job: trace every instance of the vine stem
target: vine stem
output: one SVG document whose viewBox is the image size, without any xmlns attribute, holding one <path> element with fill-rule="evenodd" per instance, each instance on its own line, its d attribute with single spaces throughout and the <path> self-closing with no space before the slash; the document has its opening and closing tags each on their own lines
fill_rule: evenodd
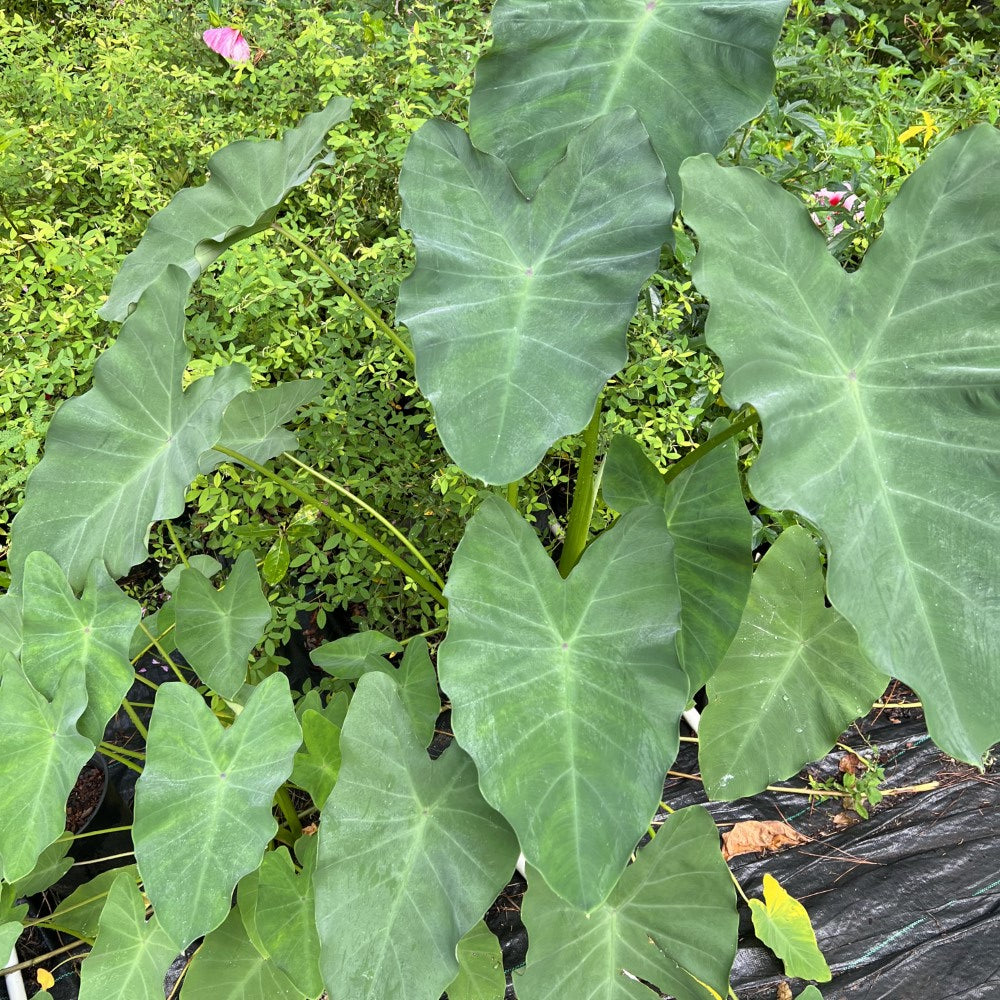
<svg viewBox="0 0 1000 1000">
<path fill-rule="evenodd" d="M 599 394 L 592 417 L 585 430 L 574 493 L 559 565 L 559 572 L 565 579 L 579 560 L 587 543 L 596 496 L 596 477 L 594 468 L 598 444 L 603 394 Z"/>
<path fill-rule="evenodd" d="M 695 464 L 720 445 L 758 422 L 756 411 L 751 408 L 741 416 L 736 418 L 728 428 L 688 453 L 670 467 L 664 475 L 664 483 L 668 484 L 688 468 Z"/>
<path fill-rule="evenodd" d="M 818 797 L 850 797 L 852 793 L 830 789 L 822 789 L 800 788 L 787 786 L 767 785 L 764 790 L 778 793 L 795 794 Z M 882 796 L 890 796 L 923 792 L 934 790 L 940 786 L 940 782 L 932 781 L 922 784 L 882 790 Z M 682 772 L 668 771 L 667 776 L 703 782 L 701 776 Z"/>
<path fill-rule="evenodd" d="M 275 801 L 287 823 L 293 840 L 297 840 L 303 835 L 302 826 L 287 787 L 283 785 L 277 790 Z"/>
<path fill-rule="evenodd" d="M 440 589 L 413 566 L 360 526 L 337 512 L 314 495 L 296 486 L 288 480 L 276 474 L 244 455 L 220 445 L 215 445 L 214 450 L 235 460 L 269 479 L 307 504 L 319 510 L 344 531 L 362 540 L 402 572 L 415 584 L 426 592 L 442 607 L 447 607 L 447 601 Z"/>
<path fill-rule="evenodd" d="M 428 572 L 439 588 L 444 588 L 444 580 L 411 541 L 383 515 L 341 484 L 329 478 L 286 451 L 282 456 L 290 460 L 316 479 L 343 495 L 375 518 L 381 523 L 412 553 Z"/>
<path fill-rule="evenodd" d="M 338 273 L 307 244 L 279 223 L 275 221 L 270 224 L 273 230 L 287 239 L 306 254 L 309 259 L 318 267 L 352 300 L 376 326 L 382 332 L 389 337 L 406 357 L 412 366 L 416 360 L 413 351 L 399 336 L 372 308 L 363 298 L 340 277 Z"/>
</svg>

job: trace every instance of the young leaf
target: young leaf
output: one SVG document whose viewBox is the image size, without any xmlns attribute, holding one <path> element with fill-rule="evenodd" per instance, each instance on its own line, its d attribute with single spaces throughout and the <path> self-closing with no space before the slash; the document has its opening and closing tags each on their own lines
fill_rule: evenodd
<svg viewBox="0 0 1000 1000">
<path fill-rule="evenodd" d="M 98 933 L 100 917 L 113 884 L 120 875 L 127 873 L 134 883 L 138 877 L 136 865 L 129 865 L 100 873 L 88 882 L 74 890 L 45 920 L 45 926 L 84 940 L 93 940 Z"/>
<path fill-rule="evenodd" d="M 447 1000 L 504 1000 L 506 983 L 500 944 L 498 940 L 483 921 L 479 921 L 458 943 L 456 953 L 460 972 L 447 989 Z"/>
<path fill-rule="evenodd" d="M 540 878 L 530 877 L 522 911 L 529 938 L 527 967 L 516 983 L 519 1000 L 557 1000 L 585 996 L 593 1000 L 643 1000 L 651 995 L 648 987 L 630 977 L 638 977 L 679 1000 L 708 1000 L 704 984 L 725 997 L 730 970 L 736 951 L 738 923 L 732 880 L 718 850 L 718 832 L 709 814 L 697 805 L 671 815 L 650 844 L 638 851 L 636 862 L 627 868 L 605 903 L 588 915 L 554 895 Z"/>
<path fill-rule="evenodd" d="M 97 561 L 91 566 L 82 596 L 77 600 L 57 562 L 44 552 L 36 550 L 26 558 L 23 588 L 22 637 L 21 662 L 27 676 L 38 691 L 50 699 L 64 674 L 76 663 L 83 664 L 87 694 L 87 706 L 78 724 L 78 730 L 96 746 L 102 740 L 108 720 L 116 712 L 134 680 L 134 671 L 128 656 L 130 641 L 142 613 L 138 602 L 126 596 L 108 575 L 103 565 Z"/>
<path fill-rule="evenodd" d="M 291 772 L 293 757 L 301 742 L 301 731 L 294 713 L 286 677 L 275 673 L 260 682 L 231 727 L 224 730 L 200 695 L 185 683 L 164 684 L 158 689 L 148 735 L 146 767 L 137 784 L 133 833 L 136 859 L 149 897 L 164 928 L 182 947 L 218 926 L 228 913 L 233 889 L 242 876 L 258 867 L 266 845 L 277 829 L 271 810 L 274 794 Z"/>
<path fill-rule="evenodd" d="M 212 556 L 201 554 L 194 554 L 189 556 L 187 565 L 180 563 L 172 568 L 163 578 L 161 583 L 164 590 L 173 595 L 180 583 L 180 579 L 185 569 L 190 568 L 198 570 L 205 578 L 210 579 L 216 575 L 222 568 L 222 564 Z"/>
<path fill-rule="evenodd" d="M 690 680 L 690 694 L 699 690 L 714 672 L 737 631 L 750 588 L 752 521 L 744 499 L 738 471 L 735 439 L 720 445 L 668 484 L 635 440 L 616 436 L 608 452 L 602 482 L 604 501 L 621 513 L 649 503 L 663 507 L 667 525 L 674 542 L 674 566 L 681 594 L 681 629 L 677 640 L 679 660 Z M 713 436 L 730 426 L 722 419 L 713 426 Z"/>
<path fill-rule="evenodd" d="M 233 244 L 269 226 L 290 190 L 306 181 L 318 165 L 333 162 L 333 153 L 322 154 L 328 130 L 349 117 L 351 102 L 344 98 L 333 98 L 323 110 L 305 116 L 296 128 L 287 131 L 280 140 L 234 142 L 215 153 L 207 162 L 208 182 L 179 192 L 166 207 L 153 216 L 140 243 L 124 261 L 99 314 L 105 320 L 122 322 L 146 289 L 171 265 L 184 269 L 191 283 L 222 253 Z"/>
<path fill-rule="evenodd" d="M 238 888 L 238 902 L 243 923 L 249 937 L 263 957 L 270 959 L 273 966 L 283 972 L 303 995 L 318 996 L 323 989 L 319 965 L 319 941 L 316 927 L 314 892 L 310 870 L 296 875 L 290 854 L 284 848 L 265 853 L 260 869 L 245 877 Z"/>
<path fill-rule="evenodd" d="M 220 926 L 207 935 L 194 957 L 185 975 L 182 1000 L 302 1000 L 303 994 L 272 961 L 261 956 L 247 935 L 237 908 L 233 908 Z"/>
<path fill-rule="evenodd" d="M 340 741 L 341 729 L 317 711 L 310 709 L 301 714 L 304 749 L 295 754 L 291 780 L 309 794 L 317 808 L 322 809 L 338 778 L 341 762 Z"/>
<path fill-rule="evenodd" d="M 805 908 L 784 889 L 773 876 L 766 873 L 763 877 L 764 902 L 752 898 L 749 903 L 755 932 L 758 938 L 781 959 L 787 976 L 825 982 L 831 981 L 832 974 L 817 944 L 815 934 Z"/>
<path fill-rule="evenodd" d="M 413 233 L 418 264 L 400 287 L 396 319 L 410 327 L 421 391 L 434 405 L 436 424 L 446 450 L 466 472 L 490 483 L 508 483 L 530 472 L 557 438 L 582 430 L 591 417 L 597 396 L 608 378 L 622 368 L 627 358 L 626 331 L 641 285 L 658 266 L 660 245 L 667 239 L 674 206 L 662 168 L 634 111 L 621 109 L 578 132 L 529 203 L 517 189 L 502 160 L 477 151 L 458 127 L 438 121 L 426 122 L 409 142 L 400 179 L 404 226 Z"/>
<path fill-rule="evenodd" d="M 771 508 L 797 510 L 819 528 L 829 553 L 828 591 L 831 602 L 857 629 L 863 650 L 876 667 L 904 681 L 921 695 L 931 735 L 948 754 L 975 764 L 1000 737 L 1000 587 L 1000 497 L 995 484 L 1000 454 L 1000 372 L 996 331 L 1000 286 L 996 255 L 1000 214 L 1000 132 L 984 124 L 941 143 L 906 182 L 885 215 L 885 230 L 854 274 L 841 270 L 799 199 L 746 169 L 720 167 L 708 156 L 684 164 L 685 218 L 697 231 L 701 246 L 695 280 L 711 302 L 706 338 L 725 366 L 724 394 L 731 405 L 754 404 L 762 422 L 765 443 L 748 476 L 753 495 Z"/>
<path fill-rule="evenodd" d="M 473 761 L 455 744 L 434 762 L 412 732 L 395 681 L 379 671 L 361 677 L 340 738 L 343 758 L 339 779 L 323 810 L 319 836 L 319 856 L 314 879 L 323 976 L 331 1000 L 421 1000 L 440 996 L 457 975 L 456 944 L 481 916 L 509 878 L 517 858 L 517 842 L 505 821 L 482 800 Z"/>
<path fill-rule="evenodd" d="M 167 935 L 154 916 L 147 922 L 145 918 L 145 903 L 132 875 L 119 870 L 108 895 L 100 917 L 99 932 L 93 949 L 81 967 L 80 1000 L 102 1000 L 114 996 L 127 997 L 131 1000 L 162 1000 L 165 972 L 181 949 Z"/>
<path fill-rule="evenodd" d="M 810 985 L 798 995 L 797 1000 L 824 1000 L 821 993 L 814 985 Z"/>
<path fill-rule="evenodd" d="M 624 105 L 635 108 L 678 196 L 677 169 L 685 157 L 701 152 L 718 153 L 733 130 L 759 113 L 772 89 L 776 73 L 771 59 L 788 7 L 786 0 L 719 0 L 715 2 L 677 3 L 670 0 L 617 0 L 612 8 L 600 0 L 499 0 L 492 11 L 493 47 L 478 63 L 470 108 L 471 137 L 476 146 L 506 161 L 521 190 L 530 197 L 578 131 L 599 115 Z"/>
<path fill-rule="evenodd" d="M 872 667 L 859 648 L 856 634 L 850 624 L 824 602 L 824 583 L 819 551 L 806 529 L 793 526 L 785 530 L 759 563 L 740 628 L 719 668 L 708 683 L 709 704 L 701 716 L 699 759 L 707 792 L 711 798 L 730 800 L 757 794 L 774 780 L 789 778 L 805 764 L 825 755 L 851 721 L 867 713 L 890 680 Z"/>
<path fill-rule="evenodd" d="M 507 503 L 489 497 L 471 520 L 454 557 L 448 581 L 450 628 L 437 658 L 441 682 L 453 705 L 452 722 L 458 741 L 476 761 L 484 796 L 513 826 L 526 857 L 560 896 L 584 910 L 593 910 L 611 891 L 657 807 L 664 775 L 678 747 L 678 718 L 687 700 L 688 683 L 674 652 L 680 600 L 672 567 L 672 545 L 660 508 L 645 507 L 626 514 L 587 549 L 565 581 L 527 523 Z"/>
<path fill-rule="evenodd" d="M 333 676 L 350 680 L 358 679 L 367 671 L 384 669 L 387 665 L 382 656 L 399 651 L 402 647 L 395 640 L 381 632 L 370 630 L 343 637 L 324 644 L 310 653 L 311 662 Z"/>
<path fill-rule="evenodd" d="M 225 586 L 218 592 L 197 569 L 187 569 L 182 573 L 175 597 L 176 635 L 177 648 L 202 680 L 224 698 L 234 698 L 242 688 L 246 677 L 249 654 L 260 640 L 271 617 L 270 605 L 264 596 L 252 551 L 245 549 L 239 553 Z"/>
<path fill-rule="evenodd" d="M 58 838 L 65 828 L 65 804 L 80 772 L 94 752 L 94 744 L 77 732 L 77 724 L 86 706 L 87 695 L 82 664 L 71 664 L 55 687 L 51 701 L 32 685 L 16 661 L 9 657 L 3 662 L 0 683 L 0 731 L 4 736 L 4 750 L 0 757 L 0 809 L 5 820 L 0 826 L 0 872 L 6 882 L 15 882 L 31 873 L 44 850 Z"/>
<path fill-rule="evenodd" d="M 147 558 L 148 528 L 153 521 L 176 516 L 183 510 L 185 491 L 198 472 L 198 458 L 217 441 L 223 413 L 232 398 L 249 388 L 249 373 L 240 365 L 230 365 L 194 382 L 186 392 L 181 385 L 190 354 L 183 342 L 184 310 L 191 281 L 181 269 L 171 266 L 151 284 L 112 346 L 97 361 L 91 390 L 64 403 L 53 417 L 47 433 L 44 456 L 27 481 L 25 502 L 13 523 L 10 562 L 12 589 L 19 586 L 26 556 L 35 550 L 47 551 L 61 565 L 74 592 L 83 588 L 94 559 L 102 560 L 115 580 Z"/>
</svg>

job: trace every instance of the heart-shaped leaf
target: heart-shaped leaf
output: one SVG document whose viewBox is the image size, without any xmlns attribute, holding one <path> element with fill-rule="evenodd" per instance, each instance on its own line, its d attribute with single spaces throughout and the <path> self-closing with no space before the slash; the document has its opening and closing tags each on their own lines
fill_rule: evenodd
<svg viewBox="0 0 1000 1000">
<path fill-rule="evenodd" d="M 65 673 L 78 663 L 83 665 L 87 692 L 87 707 L 78 723 L 78 730 L 96 746 L 103 738 L 107 722 L 116 711 L 134 681 L 134 672 L 128 654 L 131 639 L 142 613 L 138 602 L 126 596 L 111 579 L 100 561 L 92 564 L 82 596 L 77 600 L 56 561 L 42 551 L 29 553 L 24 569 L 21 662 L 27 676 L 38 691 L 50 699 Z"/>
<path fill-rule="evenodd" d="M 525 856 L 560 896 L 586 911 L 598 906 L 613 888 L 658 804 L 665 773 L 678 749 L 677 721 L 687 699 L 688 681 L 677 663 L 674 641 L 678 627 L 680 599 L 672 566 L 673 547 L 661 509 L 646 507 L 630 512 L 594 541 L 565 581 L 525 520 L 500 499 L 488 498 L 471 520 L 454 557 L 447 585 L 450 625 L 437 662 L 442 685 L 452 702 L 452 723 L 458 741 L 476 761 L 484 796 L 513 826 Z"/>
<path fill-rule="evenodd" d="M 487 805 L 477 787 L 475 765 L 459 746 L 452 744 L 438 760 L 432 762 L 412 731 L 394 680 L 379 671 L 360 679 L 341 735 L 342 764 L 339 779 L 323 811 L 319 835 L 319 856 L 315 875 L 317 923 L 321 942 L 321 965 L 330 1000 L 424 1000 L 441 995 L 459 972 L 454 950 L 463 935 L 473 927 L 511 876 L 518 853 L 516 840 L 504 820 Z"/>
<path fill-rule="evenodd" d="M 115 580 L 146 559 L 149 524 L 182 513 L 186 489 L 198 472 L 198 458 L 217 441 L 223 412 L 233 397 L 249 388 L 249 372 L 234 364 L 194 382 L 186 392 L 181 385 L 190 354 L 183 342 L 184 312 L 190 281 L 182 270 L 171 266 L 151 284 L 114 343 L 96 362 L 92 388 L 81 396 L 66 401 L 52 418 L 46 437 L 45 455 L 27 481 L 25 502 L 12 525 L 11 571 L 12 587 L 19 586 L 26 555 L 35 550 L 47 551 L 62 567 L 74 592 L 83 588 L 93 560 L 102 560 Z"/>
<path fill-rule="evenodd" d="M 182 1000 L 302 1000 L 303 994 L 271 960 L 263 957 L 249 938 L 237 908 L 233 908 L 223 923 L 209 934 L 195 955 L 185 975 Z"/>
<path fill-rule="evenodd" d="M 292 781 L 308 793 L 317 808 L 322 809 L 338 778 L 341 763 L 340 742 L 341 729 L 317 711 L 310 709 L 301 714 L 304 750 L 296 752 L 291 777 Z"/>
<path fill-rule="evenodd" d="M 1000 494 L 996 487 L 1000 455 L 1000 355 L 998 351 L 1000 202 L 1000 131 L 983 125 L 946 140 L 908 180 L 884 216 L 884 232 L 854 274 L 839 267 L 799 199 L 745 169 L 726 169 L 701 156 L 684 164 L 685 216 L 701 238 L 695 280 L 711 302 L 706 337 L 726 367 L 725 394 L 730 405 L 754 404 L 762 422 L 765 443 L 748 479 L 755 497 L 771 508 L 797 510 L 823 533 L 829 558 L 827 584 L 830 601 L 857 629 L 863 649 L 876 667 L 904 681 L 920 693 L 932 738 L 950 754 L 974 764 L 1000 737 L 1000 587 Z"/>
<path fill-rule="evenodd" d="M 701 718 L 699 760 L 706 788 L 711 798 L 729 800 L 757 794 L 774 780 L 786 779 L 829 751 L 845 728 L 855 719 L 865 714 L 890 680 L 872 667 L 860 650 L 854 630 L 834 609 L 825 606 L 823 576 L 819 550 L 805 529 L 795 526 L 784 531 L 758 565 L 741 626 L 721 665 L 708 683 L 709 703 Z"/>
<path fill-rule="evenodd" d="M 437 428 L 448 453 L 466 472 L 493 484 L 513 481 L 530 472 L 557 438 L 581 430 L 591 418 L 599 391 L 627 360 L 626 333 L 641 285 L 658 266 L 660 247 L 668 237 L 673 205 L 662 168 L 634 111 L 626 110 L 602 118 L 574 137 L 563 160 L 554 166 L 529 203 L 517 189 L 502 161 L 474 149 L 464 131 L 438 120 L 425 123 L 409 142 L 400 179 L 404 226 L 412 232 L 417 250 L 417 266 L 400 288 L 396 318 L 408 326 L 413 340 L 419 388 L 434 406 Z"/>
<path fill-rule="evenodd" d="M 752 519 L 745 504 L 737 464 L 735 440 L 729 440 L 710 451 L 668 483 L 633 438 L 615 437 L 605 462 L 602 486 L 604 500 L 621 513 L 646 504 L 662 506 L 674 545 L 674 566 L 681 594 L 681 630 L 677 639 L 679 659 L 689 678 L 692 696 L 714 672 L 737 631 L 749 591 L 752 571 Z M 729 423 L 720 419 L 713 428 L 713 436 L 724 431 Z"/>
<path fill-rule="evenodd" d="M 260 869 L 247 875 L 239 885 L 238 900 L 244 927 L 259 952 L 285 974 L 304 996 L 317 997 L 323 990 L 319 964 L 319 942 L 314 914 L 315 904 L 311 873 L 308 869 L 296 875 L 291 856 L 285 849 L 265 853 Z"/>
<path fill-rule="evenodd" d="M 170 938 L 159 924 L 155 916 L 147 922 L 145 918 L 145 903 L 133 877 L 127 873 L 120 873 L 112 885 L 100 917 L 100 928 L 95 945 L 81 968 L 80 1000 L 105 1000 L 113 996 L 127 997 L 131 1000 L 162 1000 L 164 978 L 171 963 L 181 950 Z"/>
<path fill-rule="evenodd" d="M 776 77 L 771 57 L 787 12 L 787 0 L 715 0 L 711 3 L 674 0 L 617 0 L 611 7 L 603 0 L 497 0 L 491 16 L 494 46 L 478 63 L 470 108 L 471 137 L 476 146 L 505 160 L 524 194 L 531 195 L 574 136 L 596 117 L 626 105 L 636 109 L 677 194 L 677 169 L 684 158 L 699 152 L 718 153 L 731 133 L 762 110 Z"/>
<path fill-rule="evenodd" d="M 585 996 L 590 1000 L 647 1000 L 652 994 L 639 978 L 678 1000 L 708 1000 L 706 986 L 724 998 L 736 949 L 738 924 L 733 883 L 719 851 L 718 833 L 710 815 L 697 805 L 671 815 L 650 844 L 640 850 L 605 903 L 588 915 L 559 898 L 538 877 L 531 877 L 521 912 L 530 937 L 526 969 L 516 982 L 520 1000 L 558 1000 Z"/>
<path fill-rule="evenodd" d="M 465 935 L 457 945 L 456 954 L 460 970 L 458 975 L 447 989 L 447 1000 L 504 1000 L 506 983 L 500 942 L 484 922 L 480 922 Z"/>
<path fill-rule="evenodd" d="M 328 130 L 349 117 L 351 101 L 336 97 L 321 111 L 305 116 L 296 128 L 287 131 L 281 140 L 244 140 L 230 144 L 217 152 L 207 162 L 208 182 L 179 192 L 166 207 L 153 216 L 139 245 L 124 261 L 99 316 L 106 320 L 122 322 L 146 289 L 170 266 L 182 267 L 192 283 L 229 246 L 269 226 L 290 190 L 306 181 L 318 164 L 333 162 L 333 153 L 322 154 Z"/>
<path fill-rule="evenodd" d="M 163 684 L 157 691 L 147 745 L 146 767 L 136 786 L 134 832 L 135 854 L 147 893 L 165 930 L 183 947 L 221 924 L 229 911 L 232 892 L 241 877 L 259 866 L 265 847 L 278 828 L 271 811 L 274 794 L 291 772 L 293 757 L 301 742 L 301 731 L 294 713 L 286 677 L 275 673 L 260 682 L 231 727 L 224 730 L 200 695 L 185 683 Z"/>
<path fill-rule="evenodd" d="M 832 974 L 820 950 L 806 909 L 783 888 L 773 876 L 766 873 L 763 877 L 764 902 L 753 898 L 749 902 L 755 932 L 758 938 L 781 959 L 787 976 L 826 982 L 832 980 Z"/>
<path fill-rule="evenodd" d="M 182 573 L 175 597 L 176 633 L 177 648 L 202 680 L 223 697 L 233 699 L 242 688 L 246 677 L 249 654 L 260 641 L 271 616 L 270 605 L 262 593 L 260 579 L 252 552 L 246 548 L 239 553 L 224 587 L 217 592 L 208 579 L 192 567 Z"/>
<path fill-rule="evenodd" d="M 77 724 L 86 706 L 87 696 L 82 663 L 71 665 L 57 682 L 51 701 L 33 687 L 16 661 L 9 657 L 3 664 L 0 685 L 0 730 L 4 735 L 4 750 L 0 757 L 0 809 L 5 820 L 0 826 L 0 871 L 5 882 L 14 882 L 31 873 L 43 851 L 65 831 L 65 804 L 80 772 L 93 753 L 95 745 L 77 732 Z"/>
</svg>

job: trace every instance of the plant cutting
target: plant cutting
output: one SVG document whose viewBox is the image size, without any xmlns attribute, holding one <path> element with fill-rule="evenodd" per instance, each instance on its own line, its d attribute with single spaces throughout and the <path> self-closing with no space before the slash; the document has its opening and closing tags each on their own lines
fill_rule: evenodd
<svg viewBox="0 0 1000 1000">
<path fill-rule="evenodd" d="M 737 932 L 736 894 L 708 811 L 690 806 L 651 831 L 687 704 L 705 687 L 701 766 L 712 798 L 748 796 L 824 754 L 895 675 L 921 695 L 933 739 L 952 755 L 976 765 L 997 737 L 996 461 L 998 284 L 996 279 L 998 132 L 982 125 L 936 147 L 886 212 L 884 232 L 855 274 L 843 272 L 801 201 L 749 170 L 715 162 L 727 136 L 759 112 L 774 80 L 771 57 L 785 10 L 779 1 L 685 6 L 662 0 L 622 3 L 612 20 L 597 2 L 499 0 L 465 130 L 431 121 L 413 135 L 401 175 L 402 221 L 416 244 L 416 266 L 400 290 L 396 330 L 339 277 L 310 239 L 276 220 L 284 199 L 325 162 L 328 131 L 349 126 L 349 102 L 336 99 L 275 141 L 233 144 L 212 157 L 207 184 L 180 192 L 125 261 L 102 313 L 123 326 L 96 368 L 92 389 L 59 409 L 12 531 L 11 588 L 0 600 L 0 718 L 11 749 L 0 762 L 6 809 L 0 829 L 4 942 L 24 920 L 16 901 L 61 831 L 67 791 L 95 747 L 139 771 L 132 836 L 136 864 L 98 877 L 77 935 L 94 946 L 83 966 L 81 997 L 159 997 L 172 958 L 200 941 L 180 986 L 181 998 L 420 998 L 503 995 L 479 920 L 525 855 L 528 960 L 515 985 L 521 999 L 646 996 L 647 983 L 681 1000 L 727 995 Z M 267 230 L 289 241 L 365 309 L 379 335 L 410 357 L 450 457 L 497 492 L 472 515 L 444 581 L 414 545 L 377 518 L 363 528 L 280 474 L 296 440 L 284 427 L 321 387 L 304 380 L 253 391 L 246 369 L 230 364 L 187 383 L 184 313 L 193 282 L 235 241 Z M 181 517 L 188 483 L 228 461 L 257 472 L 371 547 L 438 607 L 444 637 L 433 658 L 425 636 L 354 635 L 315 650 L 313 661 L 332 681 L 303 695 L 251 660 L 270 615 L 251 548 L 226 567 L 182 549 L 163 586 L 172 596 L 148 619 L 117 583 L 146 558 L 150 523 Z M 626 361 L 625 331 L 642 285 L 656 269 L 679 205 L 699 242 L 694 278 L 710 302 L 708 342 L 724 361 L 729 412 L 697 450 L 662 472 L 633 440 L 612 441 L 600 470 L 602 391 Z M 518 483 L 565 434 L 583 433 L 571 511 L 557 562 L 518 508 Z M 830 976 L 802 908 L 767 879 L 753 915 L 782 958 L 818 981 Z M 735 441 L 753 425 L 764 439 L 748 475 L 755 500 L 800 516 L 755 567 Z M 142 648 L 168 666 L 147 724 L 127 699 Z M 105 725 L 120 706 L 132 714 L 145 748 L 127 751 L 104 741 Z M 19 765 L 33 767 L 40 792 L 23 814 L 10 812 Z M 450 704 L 454 741 L 434 760 L 427 752 L 442 705 L 437 683 Z M 590 539 L 600 480 L 615 523 Z"/>
</svg>

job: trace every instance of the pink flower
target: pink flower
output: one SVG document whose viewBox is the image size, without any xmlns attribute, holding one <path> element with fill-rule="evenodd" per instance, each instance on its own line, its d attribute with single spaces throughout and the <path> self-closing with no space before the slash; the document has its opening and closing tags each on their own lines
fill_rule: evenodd
<svg viewBox="0 0 1000 1000">
<path fill-rule="evenodd" d="M 251 58 L 249 45 L 240 31 L 232 27 L 220 27 L 206 30 L 203 34 L 203 39 L 206 45 L 213 51 L 221 55 L 229 61 L 237 64 L 250 62 Z"/>
<path fill-rule="evenodd" d="M 826 230 L 833 224 L 828 234 L 831 238 L 838 235 L 844 230 L 848 216 L 852 217 L 855 222 L 862 222 L 864 218 L 864 205 L 853 192 L 849 183 L 844 183 L 845 191 L 834 191 L 824 188 L 813 192 L 813 197 L 820 207 L 840 208 L 841 212 L 825 214 L 822 218 L 815 212 L 811 213 L 811 219 L 820 228 Z M 845 221 L 835 222 L 839 215 Z"/>
</svg>

